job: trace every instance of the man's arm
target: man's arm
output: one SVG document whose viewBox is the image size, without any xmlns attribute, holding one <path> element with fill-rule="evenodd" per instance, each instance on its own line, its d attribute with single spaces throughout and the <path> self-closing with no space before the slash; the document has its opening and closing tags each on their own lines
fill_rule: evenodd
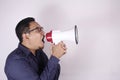
<svg viewBox="0 0 120 80">
<path fill-rule="evenodd" d="M 66 53 L 66 49 L 67 49 L 64 43 L 62 42 L 58 43 L 57 45 L 53 44 L 52 46 L 52 50 L 50 51 L 52 51 L 52 55 L 47 64 L 45 68 L 41 74 L 42 75 L 38 75 L 29 64 L 25 58 L 17 59 L 12 59 L 8 58 L 6 63 L 5 70 L 6 75 L 12 80 L 55 80 L 53 79 L 56 74 L 56 70 L 58 66 L 59 58 L 60 58 Z"/>
</svg>

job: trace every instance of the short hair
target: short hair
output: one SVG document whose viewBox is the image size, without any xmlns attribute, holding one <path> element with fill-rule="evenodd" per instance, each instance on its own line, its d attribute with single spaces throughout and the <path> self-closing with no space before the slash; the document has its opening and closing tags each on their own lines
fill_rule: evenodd
<svg viewBox="0 0 120 80">
<path fill-rule="evenodd" d="M 29 17 L 22 19 L 16 26 L 15 31 L 18 38 L 21 44 L 22 40 L 23 42 L 22 34 L 27 32 L 29 29 L 30 23 L 34 21 L 35 21 L 35 19 L 31 17 Z"/>
</svg>

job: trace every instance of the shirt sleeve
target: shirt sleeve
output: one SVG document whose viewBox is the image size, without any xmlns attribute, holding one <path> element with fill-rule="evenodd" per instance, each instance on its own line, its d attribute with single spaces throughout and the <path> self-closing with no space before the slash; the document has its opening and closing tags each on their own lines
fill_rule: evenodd
<svg viewBox="0 0 120 80">
<path fill-rule="evenodd" d="M 14 60 L 14 59 L 9 61 L 6 63 L 5 72 L 7 75 L 8 76 L 9 76 L 14 80 L 54 80 L 54 76 L 56 75 L 56 70 L 58 66 L 59 59 L 55 58 L 57 57 L 51 56 L 45 68 L 41 74 L 42 75 L 38 75 L 32 68 L 25 59 L 20 59 Z"/>
<path fill-rule="evenodd" d="M 59 64 L 58 66 L 59 59 L 53 56 L 51 56 L 49 61 L 48 62 L 47 66 L 45 68 L 42 73 L 40 77 L 41 77 L 41 80 L 54 80 L 57 73 L 58 68 Z M 44 79 L 45 76 L 47 79 Z M 43 77 L 42 78 L 42 76 L 43 76 Z"/>
</svg>

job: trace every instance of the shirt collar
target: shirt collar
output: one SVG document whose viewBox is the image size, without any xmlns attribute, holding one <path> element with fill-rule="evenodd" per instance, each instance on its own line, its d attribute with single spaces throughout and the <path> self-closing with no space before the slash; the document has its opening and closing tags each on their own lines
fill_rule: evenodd
<svg viewBox="0 0 120 80">
<path fill-rule="evenodd" d="M 25 53 L 26 57 L 27 56 L 29 55 L 32 54 L 28 48 L 23 45 L 19 43 L 18 48 L 19 49 L 24 53 Z"/>
</svg>

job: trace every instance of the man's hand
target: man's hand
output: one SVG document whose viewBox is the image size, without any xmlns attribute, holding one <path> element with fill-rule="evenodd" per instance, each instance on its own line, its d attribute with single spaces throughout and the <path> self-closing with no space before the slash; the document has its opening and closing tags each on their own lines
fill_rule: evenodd
<svg viewBox="0 0 120 80">
<path fill-rule="evenodd" d="M 63 41 L 59 42 L 57 45 L 53 44 L 52 45 L 52 55 L 58 58 L 60 58 L 65 54 L 67 49 L 65 43 L 64 45 Z"/>
</svg>

